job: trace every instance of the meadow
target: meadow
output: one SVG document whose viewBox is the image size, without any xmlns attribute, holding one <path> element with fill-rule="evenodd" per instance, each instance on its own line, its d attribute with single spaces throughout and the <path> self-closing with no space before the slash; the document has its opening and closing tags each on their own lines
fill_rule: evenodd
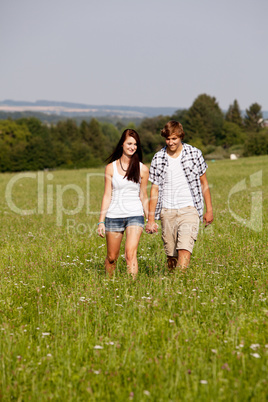
<svg viewBox="0 0 268 402">
<path fill-rule="evenodd" d="M 268 312 L 267 299 L 268 277 L 267 269 L 268 197 L 268 155 L 236 160 L 210 161 L 207 174 L 211 189 L 215 220 L 207 229 L 201 227 L 187 274 L 168 275 L 160 233 L 153 235 L 143 233 L 138 252 L 139 274 L 136 282 L 127 276 L 123 246 L 114 278 L 109 280 L 104 272 L 105 241 L 96 235 L 96 231 L 103 188 L 103 169 L 63 171 L 0 175 L 1 198 L 0 203 L 0 270 L 1 274 L 0 315 L 0 399 L 4 401 L 64 401 L 267 401 L 268 379 Z"/>
</svg>

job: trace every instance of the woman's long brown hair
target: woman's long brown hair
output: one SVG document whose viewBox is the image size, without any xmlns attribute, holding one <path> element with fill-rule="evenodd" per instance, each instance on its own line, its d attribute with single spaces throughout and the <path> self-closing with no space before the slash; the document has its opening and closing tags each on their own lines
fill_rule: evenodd
<svg viewBox="0 0 268 402">
<path fill-rule="evenodd" d="M 128 168 L 124 177 L 131 181 L 136 182 L 134 183 L 139 183 L 140 179 L 140 162 L 142 162 L 142 152 L 140 140 L 138 133 L 132 129 L 125 129 L 114 151 L 106 160 L 110 163 L 118 159 L 122 156 L 123 150 L 123 144 L 128 136 L 130 136 L 134 138 L 136 142 L 137 147 L 136 151 L 131 158 Z"/>
</svg>

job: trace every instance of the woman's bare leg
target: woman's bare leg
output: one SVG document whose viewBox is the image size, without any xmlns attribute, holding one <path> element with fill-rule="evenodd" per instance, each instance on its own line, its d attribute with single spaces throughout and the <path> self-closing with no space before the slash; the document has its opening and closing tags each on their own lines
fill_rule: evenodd
<svg viewBox="0 0 268 402">
<path fill-rule="evenodd" d="M 127 269 L 128 273 L 132 275 L 133 279 L 135 279 L 137 275 L 138 271 L 137 250 L 141 234 L 142 234 L 143 230 L 143 228 L 139 226 L 127 226 L 126 231 L 125 256 L 127 265 Z"/>
<path fill-rule="evenodd" d="M 109 275 L 110 279 L 113 275 L 116 265 L 117 260 L 119 255 L 121 242 L 123 237 L 123 232 L 106 232 L 106 233 L 107 255 L 105 261 L 105 265 L 106 273 Z"/>
</svg>

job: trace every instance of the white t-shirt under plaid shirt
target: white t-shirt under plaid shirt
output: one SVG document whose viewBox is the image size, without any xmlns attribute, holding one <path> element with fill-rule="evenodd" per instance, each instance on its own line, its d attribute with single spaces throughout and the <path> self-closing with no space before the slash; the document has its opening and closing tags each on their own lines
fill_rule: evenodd
<svg viewBox="0 0 268 402">
<path fill-rule="evenodd" d="M 181 155 L 181 164 L 192 195 L 194 205 L 198 212 L 200 220 L 203 220 L 203 199 L 200 178 L 206 171 L 207 165 L 200 150 L 188 144 L 183 143 L 183 147 Z M 155 218 L 160 220 L 160 213 L 162 208 L 163 194 L 163 190 L 168 164 L 168 159 L 166 150 L 167 146 L 158 151 L 154 156 L 151 163 L 149 175 L 149 180 L 154 184 L 158 186 L 158 200 L 155 213 Z"/>
</svg>

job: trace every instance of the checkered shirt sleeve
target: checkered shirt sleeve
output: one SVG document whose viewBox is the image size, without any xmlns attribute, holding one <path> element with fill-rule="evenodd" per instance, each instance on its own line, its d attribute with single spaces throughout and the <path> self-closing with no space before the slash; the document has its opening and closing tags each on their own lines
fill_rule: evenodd
<svg viewBox="0 0 268 402">
<path fill-rule="evenodd" d="M 201 221 L 203 217 L 203 206 L 204 208 L 202 190 L 201 186 L 200 177 L 205 173 L 208 166 L 207 165 L 200 150 L 187 144 L 184 144 L 184 152 L 182 156 L 182 160 L 181 161 L 185 176 L 189 185 L 193 200 L 195 206 L 198 212 Z"/>
</svg>

